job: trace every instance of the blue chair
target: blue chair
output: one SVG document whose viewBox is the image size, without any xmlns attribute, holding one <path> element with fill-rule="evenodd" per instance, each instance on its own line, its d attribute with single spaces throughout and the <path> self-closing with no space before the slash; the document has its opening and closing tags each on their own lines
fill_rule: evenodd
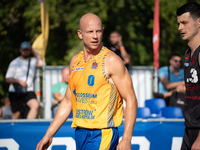
<svg viewBox="0 0 200 150">
<path fill-rule="evenodd" d="M 150 108 L 151 114 L 155 117 L 159 117 L 160 115 L 160 110 L 165 107 L 166 107 L 166 103 L 164 99 L 160 98 L 151 98 L 153 99 L 149 99 L 145 100 L 145 106 L 149 108 Z"/>
<path fill-rule="evenodd" d="M 137 110 L 137 118 L 143 118 L 141 119 L 151 118 L 151 113 L 149 108 L 147 107 L 138 107 Z"/>
<path fill-rule="evenodd" d="M 184 116 L 181 108 L 179 107 L 167 106 L 169 107 L 162 108 L 161 111 L 161 116 L 167 118 L 184 118 Z"/>
</svg>

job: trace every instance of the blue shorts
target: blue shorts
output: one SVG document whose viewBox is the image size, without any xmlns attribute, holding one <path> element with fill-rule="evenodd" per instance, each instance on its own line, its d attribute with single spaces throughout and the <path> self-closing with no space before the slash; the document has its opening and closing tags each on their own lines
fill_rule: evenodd
<svg viewBox="0 0 200 150">
<path fill-rule="evenodd" d="M 87 129 L 79 128 L 77 127 L 75 132 L 76 150 L 116 150 L 117 144 L 118 146 L 119 137 L 119 133 L 117 128 L 99 129 Z"/>
</svg>

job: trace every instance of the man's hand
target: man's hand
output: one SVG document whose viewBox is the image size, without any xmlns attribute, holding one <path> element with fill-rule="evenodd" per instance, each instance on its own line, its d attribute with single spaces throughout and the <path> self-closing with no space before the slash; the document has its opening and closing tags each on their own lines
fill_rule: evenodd
<svg viewBox="0 0 200 150">
<path fill-rule="evenodd" d="M 18 82 L 22 87 L 26 87 L 27 85 L 26 81 L 20 80 L 18 80 Z"/>
<path fill-rule="evenodd" d="M 119 49 L 121 46 L 123 46 L 123 44 L 122 39 L 119 39 L 118 44 Z"/>
<path fill-rule="evenodd" d="M 200 150 L 200 142 L 198 141 L 197 143 L 197 139 L 193 144 L 191 150 Z"/>
<path fill-rule="evenodd" d="M 47 150 L 47 149 L 52 142 L 52 138 L 48 139 L 44 137 L 37 145 L 36 150 Z"/>
<path fill-rule="evenodd" d="M 131 150 L 131 141 L 127 140 L 123 140 L 123 137 L 122 139 L 119 143 L 117 147 L 117 150 Z"/>
<path fill-rule="evenodd" d="M 55 99 L 56 100 L 54 100 L 52 105 L 55 106 L 59 103 L 59 101 Z"/>
<path fill-rule="evenodd" d="M 200 150 L 200 131 L 199 134 L 197 138 L 193 144 L 191 148 L 191 150 Z"/>
</svg>

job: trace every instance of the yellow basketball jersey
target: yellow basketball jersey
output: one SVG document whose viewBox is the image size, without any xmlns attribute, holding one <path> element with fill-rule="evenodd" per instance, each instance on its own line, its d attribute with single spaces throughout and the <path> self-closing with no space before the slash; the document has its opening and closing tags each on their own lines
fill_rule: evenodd
<svg viewBox="0 0 200 150">
<path fill-rule="evenodd" d="M 72 128 L 79 127 L 84 128 L 95 129 L 99 129 L 112 127 L 116 127 L 121 125 L 123 116 L 123 110 L 122 108 L 123 104 L 122 99 L 115 85 L 109 82 L 106 76 L 105 71 L 105 59 L 106 55 L 113 52 L 104 47 L 103 47 L 99 53 L 91 58 L 88 62 L 86 62 L 82 51 L 79 53 L 72 68 L 69 80 L 69 84 L 71 91 L 71 97 L 73 112 L 73 119 Z"/>
</svg>

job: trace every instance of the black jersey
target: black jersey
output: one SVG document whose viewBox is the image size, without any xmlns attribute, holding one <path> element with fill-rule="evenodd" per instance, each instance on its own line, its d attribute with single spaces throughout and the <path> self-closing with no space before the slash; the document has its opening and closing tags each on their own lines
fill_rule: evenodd
<svg viewBox="0 0 200 150">
<path fill-rule="evenodd" d="M 199 128 L 200 130 L 200 68 L 198 58 L 199 53 L 200 49 L 200 45 L 194 52 L 192 58 L 191 55 L 191 50 L 189 49 L 187 50 L 185 55 L 184 70 L 184 75 L 186 88 L 185 99 L 185 109 L 184 113 L 185 117 L 185 123 L 186 127 L 193 128 Z"/>
</svg>

